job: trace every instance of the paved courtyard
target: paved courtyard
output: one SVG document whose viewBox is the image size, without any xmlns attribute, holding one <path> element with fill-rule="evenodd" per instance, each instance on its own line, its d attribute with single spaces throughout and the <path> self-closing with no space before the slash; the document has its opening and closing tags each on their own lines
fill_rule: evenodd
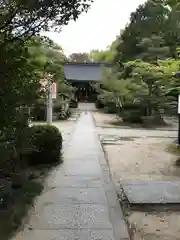
<svg viewBox="0 0 180 240">
<path fill-rule="evenodd" d="M 16 235 L 12 240 L 37 240 L 41 239 L 46 240 L 128 240 L 129 238 L 122 212 L 116 196 L 116 192 L 112 181 L 108 166 L 103 153 L 100 142 L 97 136 L 91 113 L 84 112 L 80 117 L 71 133 L 69 140 L 64 152 L 64 163 L 54 170 L 48 178 L 45 184 L 45 188 L 43 194 L 36 200 L 35 207 L 29 216 L 29 219 L 25 225 L 23 230 Z"/>
</svg>

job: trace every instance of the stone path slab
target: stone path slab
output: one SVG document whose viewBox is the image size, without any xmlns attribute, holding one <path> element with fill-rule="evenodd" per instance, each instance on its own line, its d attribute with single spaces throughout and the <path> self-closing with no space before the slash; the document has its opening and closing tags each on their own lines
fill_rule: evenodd
<svg viewBox="0 0 180 240">
<path fill-rule="evenodd" d="M 70 187 L 60 187 L 58 190 L 58 192 L 56 188 L 49 190 L 43 194 L 42 195 L 38 202 L 39 204 L 58 203 L 65 203 L 76 204 L 80 203 L 97 204 L 106 204 L 107 202 L 104 189 L 102 188 L 90 188 Z"/>
<path fill-rule="evenodd" d="M 61 166 L 61 171 L 63 171 L 65 175 L 73 175 L 96 176 L 101 176 L 101 170 L 100 166 L 98 162 L 98 158 L 96 161 L 91 161 L 84 159 L 87 161 L 79 161 L 79 159 L 78 159 L 74 162 L 70 162 L 72 161 L 67 162 L 66 161 L 62 167 Z"/>
<path fill-rule="evenodd" d="M 71 138 L 64 152 L 64 162 L 61 166 L 57 167 L 47 179 L 43 193 L 37 200 L 35 206 L 28 222 L 25 226 L 23 231 L 19 232 L 13 240 L 96 240 L 129 240 L 128 233 L 121 209 L 117 198 L 116 193 L 111 177 L 109 169 L 102 150 L 100 142 L 96 134 L 96 130 L 90 113 L 82 113 L 71 136 Z"/>
<path fill-rule="evenodd" d="M 131 204 L 176 204 L 180 203 L 180 181 L 165 181 L 145 180 L 122 180 L 121 183 L 123 189 L 126 196 Z"/>
<path fill-rule="evenodd" d="M 29 225 L 30 228 L 42 230 L 69 229 L 112 229 L 112 225 L 108 217 L 108 207 L 104 205 L 94 204 L 63 204 L 65 203 L 57 204 L 46 204 L 39 207 L 38 212 L 34 212 Z"/>
<path fill-rule="evenodd" d="M 83 179 L 82 176 L 63 176 L 61 172 L 57 171 L 58 172 L 54 173 L 48 178 L 46 183 L 48 188 L 64 187 L 85 188 L 101 188 L 103 184 L 102 178 L 97 176 L 83 176 Z"/>
<path fill-rule="evenodd" d="M 44 230 L 39 230 L 27 231 L 25 232 L 20 234 L 18 240 L 25 240 L 23 239 L 30 240 L 34 239 L 45 240 L 114 240 L 113 230 L 104 230 L 106 229 L 100 230 L 83 230 L 85 229 L 78 230 L 68 229 L 62 230 L 64 229 L 60 230 L 50 230 L 52 231 Z"/>
</svg>

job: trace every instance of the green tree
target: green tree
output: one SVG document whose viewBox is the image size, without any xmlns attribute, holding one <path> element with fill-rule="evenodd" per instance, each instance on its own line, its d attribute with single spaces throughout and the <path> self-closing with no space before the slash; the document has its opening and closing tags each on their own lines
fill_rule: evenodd
<svg viewBox="0 0 180 240">
<path fill-rule="evenodd" d="M 145 62 L 141 60 L 137 60 L 128 62 L 124 65 L 124 71 L 126 72 L 128 68 L 129 73 L 127 75 L 123 72 L 117 72 L 113 69 L 105 71 L 102 81 L 97 87 L 99 94 L 99 98 L 107 107 L 109 103 L 113 103 L 119 110 L 123 111 L 130 103 L 132 107 L 138 105 L 143 107 L 147 111 L 140 114 L 145 114 L 148 116 L 152 116 L 161 117 L 161 109 L 167 110 L 172 107 L 176 105 L 175 103 L 177 95 L 172 95 L 176 92 L 180 90 L 179 85 L 180 87 L 179 80 L 175 77 L 175 73 L 178 71 L 180 62 L 174 59 L 167 59 L 165 60 L 157 60 L 156 64 Z M 126 80 L 121 77 L 126 75 Z"/>
<path fill-rule="evenodd" d="M 25 0 L 11 0 L 7 1 L 5 0 L 1 0 L 0 13 L 1 11 L 0 22 L 0 27 L 1 37 L 12 39 L 21 38 L 32 36 L 39 32 L 43 30 L 47 31 L 50 29 L 61 29 L 62 25 L 66 25 L 71 19 L 76 20 L 81 12 L 87 11 L 89 7 L 92 0 L 57 0 L 53 1 L 49 0 L 34 0 L 36 1 L 29 0 L 23 1 Z"/>
<path fill-rule="evenodd" d="M 63 78 L 63 67 L 64 63 L 68 60 L 64 53 L 62 48 L 49 39 L 48 38 L 40 37 L 33 37 L 33 38 L 29 40 L 28 44 L 27 44 L 31 59 L 34 63 L 39 69 L 42 73 L 42 75 L 48 73 L 49 73 L 53 74 L 54 78 Z"/>
<path fill-rule="evenodd" d="M 113 61 L 114 57 L 114 48 L 110 46 L 105 50 L 92 50 L 89 54 L 90 61 L 95 62 L 104 62 L 111 63 Z"/>
<path fill-rule="evenodd" d="M 166 103 L 167 103 L 167 99 L 165 95 L 170 86 L 172 85 L 173 79 L 172 73 L 164 67 L 166 65 L 162 63 L 164 62 L 158 62 L 158 66 L 150 63 L 144 62 L 140 60 L 135 60 L 137 61 L 127 63 L 127 65 L 132 67 L 131 80 L 140 86 L 141 90 L 138 94 L 138 101 L 144 105 L 147 109 L 147 115 L 150 116 L 155 114 L 156 115 L 160 115 L 160 110 L 164 108 Z"/>
<path fill-rule="evenodd" d="M 19 46 L 19 44 L 15 43 L 14 44 L 6 45 L 6 47 L 0 45 L 0 51 L 3 57 L 0 59 L 0 63 L 1 69 L 0 76 L 2 80 L 0 83 L 0 110 L 2 114 L 0 121 L 0 127 L 1 137 L 5 137 L 7 131 L 13 133 L 15 130 L 19 116 L 21 107 L 24 106 L 30 106 L 38 96 L 40 87 L 39 81 L 40 75 L 31 61 L 29 61 L 29 55 L 28 51 L 26 47 Z"/>
<path fill-rule="evenodd" d="M 97 85 L 96 84 L 96 88 L 99 93 L 99 98 L 105 105 L 106 107 L 109 103 L 117 108 L 119 113 L 123 110 L 125 102 L 126 103 L 130 103 L 134 102 L 137 93 L 140 89 L 140 87 L 134 82 L 130 79 L 119 79 L 119 76 L 117 72 L 116 72 L 112 69 L 105 69 L 104 72 L 101 83 Z"/>
<path fill-rule="evenodd" d="M 16 120 L 19 118 L 22 105 L 29 106 L 33 103 L 39 94 L 40 85 L 39 80 L 44 72 L 53 72 L 56 76 L 62 74 L 62 70 L 61 67 L 57 67 L 60 61 L 58 52 L 44 46 L 40 48 L 39 46 L 35 47 L 35 42 L 32 36 L 38 35 L 40 31 L 55 30 L 61 29 L 62 26 L 67 24 L 72 19 L 76 20 L 80 13 L 88 10 L 91 0 L 71 0 L 67 1 L 63 0 L 52 1 L 48 0 L 25 0 L 8 0 L 10 1 L 2 0 L 0 4 L 0 51 L 3 56 L 0 61 L 0 76 L 1 80 L 0 109 L 3 114 L 3 116 L 0 121 L 0 130 L 2 137 L 8 128 L 8 132 L 13 132 L 16 127 Z M 53 43 L 49 40 L 45 43 L 50 45 Z M 58 46 L 50 46 L 55 49 Z M 35 53 L 36 49 L 40 52 Z M 37 38 L 36 44 L 39 44 Z M 32 52 L 34 48 L 34 54 Z"/>
<path fill-rule="evenodd" d="M 89 62 L 89 55 L 86 53 L 72 53 L 69 57 L 69 61 L 73 62 L 77 62 L 81 63 L 85 62 Z"/>
<path fill-rule="evenodd" d="M 130 22 L 122 32 L 119 37 L 117 47 L 115 58 L 115 62 L 134 60 L 140 56 L 147 50 L 142 47 L 142 43 L 144 46 L 148 44 L 154 52 L 153 45 L 156 49 L 154 50 L 157 51 L 157 48 L 161 48 L 161 51 L 165 51 L 169 48 L 171 57 L 176 57 L 176 49 L 178 46 L 180 38 L 180 33 L 179 28 L 180 24 L 179 9 L 177 6 L 173 8 L 168 7 L 165 1 L 157 0 L 149 0 L 144 4 L 139 6 L 136 11 L 131 14 Z M 158 47 L 158 39 L 159 37 L 160 43 Z M 165 54 L 159 54 L 164 58 Z M 157 36 L 156 40 L 154 36 Z"/>
<path fill-rule="evenodd" d="M 143 38 L 138 45 L 141 51 L 141 53 L 136 57 L 143 60 L 144 61 L 154 63 L 156 64 L 158 59 L 165 59 L 171 56 L 170 52 L 170 48 L 167 46 L 166 45 L 162 37 L 158 36 L 152 35 L 152 37 L 147 38 Z"/>
<path fill-rule="evenodd" d="M 74 92 L 74 88 L 68 84 L 67 83 L 64 78 L 64 71 L 63 69 L 64 63 L 68 61 L 68 60 L 63 51 L 63 49 L 48 38 L 40 37 L 35 37 L 30 40 L 28 44 L 28 48 L 30 53 L 30 60 L 34 63 L 38 70 L 42 78 L 47 76 L 47 74 L 51 74 L 53 75 L 53 79 L 52 80 L 57 82 L 57 88 L 59 93 L 62 94 L 66 95 L 67 97 L 72 98 Z"/>
<path fill-rule="evenodd" d="M 177 96 L 180 91 L 179 79 L 175 76 L 177 71 L 180 71 L 179 54 L 180 32 L 180 6 L 179 1 L 148 0 L 143 4 L 138 7 L 136 11 L 131 14 L 130 22 L 111 45 L 110 50 L 113 51 L 113 61 L 114 65 L 113 70 L 110 75 L 106 74 L 106 79 L 100 87 L 100 96 L 104 99 L 110 99 L 117 103 L 113 97 L 118 95 L 122 106 L 127 106 L 128 102 L 135 106 L 136 105 L 142 106 L 148 111 L 140 113 L 150 116 L 159 116 L 160 118 L 162 108 L 164 110 L 172 109 L 177 103 Z M 104 100 L 105 106 L 108 101 Z"/>
</svg>

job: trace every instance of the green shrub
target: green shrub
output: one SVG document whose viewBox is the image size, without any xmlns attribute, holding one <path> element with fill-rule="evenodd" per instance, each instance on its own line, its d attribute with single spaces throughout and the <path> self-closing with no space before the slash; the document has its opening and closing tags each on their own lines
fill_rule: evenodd
<svg viewBox="0 0 180 240">
<path fill-rule="evenodd" d="M 123 111 L 123 113 L 121 115 L 123 122 L 132 123 L 138 123 L 136 124 L 142 123 L 142 118 L 141 118 L 142 116 L 141 111 L 136 110 L 132 111 L 132 110 L 130 111 Z"/>
<path fill-rule="evenodd" d="M 4 178 L 4 177 L 7 173 L 11 172 L 13 167 L 13 163 L 11 159 L 12 154 L 13 156 L 13 151 L 12 144 L 7 141 L 2 141 L 4 142 L 0 142 L 0 157 L 1 155 L 0 162 L 0 178 Z"/>
<path fill-rule="evenodd" d="M 97 109 L 101 109 L 104 108 L 104 105 L 100 99 L 97 99 L 95 103 L 95 105 Z"/>
<path fill-rule="evenodd" d="M 145 128 L 146 127 L 161 126 L 165 126 L 167 125 L 163 118 L 160 116 L 143 116 L 142 118 L 142 122 Z"/>
<path fill-rule="evenodd" d="M 56 101 L 53 105 L 53 113 L 60 113 L 62 110 L 62 103 L 60 101 Z"/>
<path fill-rule="evenodd" d="M 121 112 L 121 116 L 123 121 L 129 123 L 133 123 L 142 124 L 143 122 L 143 121 L 142 117 L 147 115 L 147 111 L 146 106 L 142 105 L 144 104 L 138 103 L 125 103 L 127 104 L 123 105 L 123 111 Z"/>
<path fill-rule="evenodd" d="M 31 112 L 31 116 L 34 121 L 45 121 L 46 119 L 46 104 L 44 100 L 42 101 L 37 101 Z"/>
<path fill-rule="evenodd" d="M 29 128 L 29 137 L 23 153 L 27 159 L 29 164 L 31 165 L 48 164 L 52 164 L 56 162 L 60 161 L 60 154 L 62 147 L 62 136 L 58 129 L 54 126 L 46 125 L 37 125 Z"/>
<path fill-rule="evenodd" d="M 118 113 L 118 109 L 115 103 L 113 102 L 109 102 L 107 104 L 106 102 L 104 109 L 106 110 L 104 111 L 111 114 L 115 114 Z"/>
<path fill-rule="evenodd" d="M 142 114 L 140 115 L 142 116 L 146 116 L 146 112 L 147 110 L 145 105 L 144 107 L 142 103 L 127 103 L 123 105 L 123 110 L 126 111 L 136 111 Z"/>
</svg>

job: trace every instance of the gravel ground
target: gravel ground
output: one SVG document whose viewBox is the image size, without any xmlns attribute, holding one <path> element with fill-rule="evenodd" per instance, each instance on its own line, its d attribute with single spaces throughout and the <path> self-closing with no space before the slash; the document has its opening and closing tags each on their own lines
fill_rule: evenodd
<svg viewBox="0 0 180 240">
<path fill-rule="evenodd" d="M 122 179 L 141 179 L 148 180 L 146 179 L 161 180 L 180 180 L 180 168 L 176 167 L 174 163 L 177 158 L 176 156 L 172 155 L 166 151 L 167 146 L 172 143 L 172 139 L 156 138 L 150 138 L 133 138 L 129 140 L 119 141 L 116 145 L 105 143 L 104 148 L 108 157 L 112 174 L 119 180 Z"/>
<path fill-rule="evenodd" d="M 134 129 L 119 127 L 121 128 L 116 128 L 109 123 L 114 122 L 115 116 L 113 115 L 109 115 L 96 112 L 98 113 L 94 113 L 94 117 L 97 127 L 97 132 L 99 135 L 109 162 L 109 164 L 116 186 L 120 187 L 120 179 L 166 180 L 180 180 L 180 169 L 174 164 L 177 157 L 171 154 L 166 151 L 168 145 L 172 143 L 176 139 L 177 131 L 175 127 L 166 130 L 162 129 L 158 130 Z M 127 219 L 132 229 L 132 240 L 137 240 L 141 239 L 146 240 L 180 240 L 180 212 L 172 210 L 168 212 L 162 210 L 162 208 L 155 212 L 143 209 L 140 211 L 130 211 Z"/>
</svg>

